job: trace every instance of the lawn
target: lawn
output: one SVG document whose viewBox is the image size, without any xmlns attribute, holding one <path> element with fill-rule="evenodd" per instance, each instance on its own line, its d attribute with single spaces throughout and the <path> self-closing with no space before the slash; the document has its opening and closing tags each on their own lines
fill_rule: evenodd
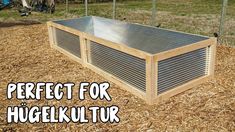
<svg viewBox="0 0 235 132">
<path fill-rule="evenodd" d="M 197 34 L 205 35 L 209 36 L 213 36 L 213 32 L 214 33 L 219 31 L 219 25 L 221 8 L 222 2 L 217 0 L 157 0 L 157 14 L 156 19 L 157 21 L 155 25 L 161 24 L 161 27 L 176 30 Z M 56 19 L 73 18 L 79 17 L 85 15 L 85 9 L 83 4 L 69 4 L 69 12 L 66 13 L 65 4 L 56 4 L 56 11 L 54 14 L 50 14 L 33 12 L 30 16 L 26 17 L 21 17 L 16 9 L 6 10 L 0 11 L 0 21 L 9 22 L 9 21 L 32 20 L 43 22 Z M 137 1 L 123 1 L 117 3 L 117 19 L 121 20 L 135 23 L 139 23 L 149 25 L 151 24 L 151 11 L 152 5 L 151 0 L 145 1 L 135 0 Z M 235 1 L 229 1 L 228 5 L 227 12 L 226 20 L 224 30 L 224 35 L 222 39 L 223 44 L 229 44 L 235 46 Z M 88 9 L 89 7 L 88 14 L 91 15 L 112 18 L 112 1 L 107 3 L 101 3 L 89 4 Z"/>
</svg>

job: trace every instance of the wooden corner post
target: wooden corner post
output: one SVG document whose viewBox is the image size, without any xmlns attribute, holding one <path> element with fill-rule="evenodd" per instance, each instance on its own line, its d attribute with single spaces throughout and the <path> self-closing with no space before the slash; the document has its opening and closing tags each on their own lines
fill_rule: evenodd
<svg viewBox="0 0 235 132">
<path fill-rule="evenodd" d="M 156 82 L 157 82 L 155 74 L 156 73 L 156 69 L 154 60 L 153 56 L 147 56 L 146 61 L 146 102 L 151 105 L 154 104 L 154 100 L 156 92 Z"/>
<path fill-rule="evenodd" d="M 216 53 L 217 39 L 215 38 L 210 38 L 212 39 L 212 43 L 209 48 L 209 59 L 208 70 L 208 74 L 212 76 L 210 77 L 214 77 L 215 66 L 216 60 Z"/>
<path fill-rule="evenodd" d="M 49 42 L 51 47 L 54 48 L 55 42 L 54 37 L 53 34 L 54 36 L 54 31 L 52 25 L 51 27 L 51 22 L 47 22 L 47 25 L 49 37 Z"/>
<path fill-rule="evenodd" d="M 86 67 L 87 61 L 87 43 L 85 38 L 82 32 L 79 37 L 80 41 L 80 45 L 81 59 L 83 63 L 81 64 L 85 67 Z"/>
</svg>

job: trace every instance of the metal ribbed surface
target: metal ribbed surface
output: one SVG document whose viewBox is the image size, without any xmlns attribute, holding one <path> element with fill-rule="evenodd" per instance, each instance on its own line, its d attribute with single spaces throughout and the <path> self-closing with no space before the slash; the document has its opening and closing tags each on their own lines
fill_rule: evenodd
<svg viewBox="0 0 235 132">
<path fill-rule="evenodd" d="M 100 17 L 88 16 L 83 18 L 65 20 L 53 21 L 58 24 L 78 30 L 94 36 L 100 38 L 114 42 L 118 45 L 120 44 L 136 49 L 152 54 L 154 54 L 169 50 L 188 45 L 201 41 L 209 39 L 208 37 L 201 36 L 184 33 L 180 32 L 172 31 L 164 29 L 136 24 L 133 24 L 120 21 L 111 19 L 102 18 Z"/>
<path fill-rule="evenodd" d="M 56 28 L 54 28 L 55 30 L 55 35 L 56 39 L 55 40 L 57 45 L 62 48 L 66 50 L 80 58 L 81 58 L 80 45 L 80 41 L 79 36 L 77 36 L 73 34 L 67 32 Z"/>
<path fill-rule="evenodd" d="M 143 91 L 146 91 L 146 77 L 145 60 L 136 57 L 117 50 L 108 47 L 103 45 L 98 44 L 94 42 L 91 42 L 90 47 L 90 55 L 91 61 L 90 63 L 99 68 L 115 76 L 120 79 L 137 88 Z"/>
<path fill-rule="evenodd" d="M 158 66 L 158 94 L 160 94 L 173 88 L 188 82 L 192 80 L 205 75 L 207 71 L 206 69 L 207 67 L 207 48 L 203 48 L 173 57 L 165 60 L 159 61 Z"/>
</svg>

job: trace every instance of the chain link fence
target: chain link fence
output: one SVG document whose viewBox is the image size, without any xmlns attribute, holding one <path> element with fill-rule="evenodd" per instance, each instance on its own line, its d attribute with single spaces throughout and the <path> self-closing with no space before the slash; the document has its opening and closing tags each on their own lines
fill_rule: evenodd
<svg viewBox="0 0 235 132">
<path fill-rule="evenodd" d="M 221 34 L 220 39 L 220 43 L 222 44 L 235 46 L 235 1 L 233 0 L 224 0 L 224 4 L 223 5 L 224 9 L 225 10 L 221 9 L 221 17 L 224 19 L 221 19 L 220 24 L 221 25 L 220 28 L 220 32 Z"/>
<path fill-rule="evenodd" d="M 118 19 L 118 20 L 149 25 L 177 30 L 191 33 L 195 34 L 199 34 L 213 37 L 214 36 L 219 36 L 219 43 L 227 45 L 235 46 L 235 1 L 229 0 L 221 0 L 217 1 L 213 0 L 208 0 L 206 1 L 200 0 L 139 0 L 80 0 L 82 1 L 68 1 L 68 8 L 64 9 L 67 13 L 65 13 L 67 18 L 71 18 L 89 15 Z M 86 12 L 86 2 L 87 1 L 87 15 Z"/>
<path fill-rule="evenodd" d="M 226 45 L 235 46 L 235 0 L 58 0 L 56 4 L 56 11 L 52 14 L 44 13 L 32 12 L 32 14 L 26 17 L 22 17 L 18 15 L 18 11 L 10 10 L 5 10 L 0 12 L 0 21 L 11 20 L 16 20 L 14 19 L 23 20 L 37 20 L 45 22 L 46 21 L 60 19 L 65 19 L 82 17 L 87 15 L 90 16 L 97 16 L 129 22 L 136 23 L 170 29 L 197 34 L 209 36 L 219 36 L 219 43 Z"/>
</svg>

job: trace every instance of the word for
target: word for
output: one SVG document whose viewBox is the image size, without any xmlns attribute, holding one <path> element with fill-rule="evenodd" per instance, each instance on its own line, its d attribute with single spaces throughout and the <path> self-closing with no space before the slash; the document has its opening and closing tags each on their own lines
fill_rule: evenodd
<svg viewBox="0 0 235 132">
<path fill-rule="evenodd" d="M 120 109 L 116 106 L 100 107 L 96 106 L 88 107 L 88 111 L 84 106 L 80 107 L 72 107 L 70 108 L 61 106 L 57 108 L 53 106 L 44 106 L 40 107 L 36 106 L 29 108 L 26 106 L 9 106 L 7 109 L 7 122 L 10 123 L 17 123 L 19 122 L 24 123 L 28 121 L 30 123 L 37 123 L 41 122 L 46 123 L 60 123 L 64 122 L 68 123 L 72 121 L 72 122 L 77 123 L 88 123 L 89 121 L 90 120 L 94 123 L 98 122 L 98 120 L 99 120 L 104 123 L 110 122 L 111 123 L 118 123 L 120 120 L 117 114 L 119 110 Z M 89 119 L 88 120 L 86 115 L 89 111 L 91 114 L 91 119 Z"/>
<path fill-rule="evenodd" d="M 55 84 L 51 82 L 46 82 L 48 83 L 43 82 L 35 83 L 37 84 L 31 83 L 25 83 L 21 82 L 23 83 L 9 83 L 7 87 L 7 96 L 8 100 L 13 98 L 13 93 L 17 94 L 14 96 L 18 99 L 34 99 L 39 100 L 42 98 L 42 94 L 45 93 L 45 98 L 49 100 L 54 99 L 58 100 L 62 99 L 65 94 L 68 100 L 72 99 L 73 95 L 73 88 L 75 84 L 73 83 L 57 83 Z M 93 100 L 100 99 L 106 99 L 107 101 L 111 101 L 111 98 L 107 91 L 110 86 L 110 84 L 106 82 L 102 83 L 99 84 L 94 82 L 95 83 L 81 82 L 78 91 L 78 97 L 81 101 L 85 99 L 85 93 L 88 92 L 90 96 Z"/>
</svg>

